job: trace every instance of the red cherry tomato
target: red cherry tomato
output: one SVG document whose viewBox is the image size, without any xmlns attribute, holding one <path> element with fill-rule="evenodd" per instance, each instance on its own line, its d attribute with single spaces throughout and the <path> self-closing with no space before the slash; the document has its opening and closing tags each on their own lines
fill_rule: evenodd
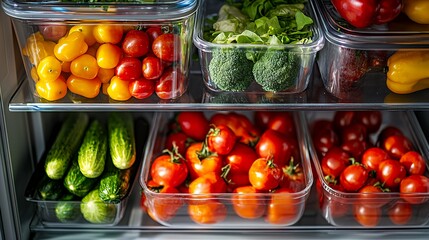
<svg viewBox="0 0 429 240">
<path fill-rule="evenodd" d="M 157 37 L 153 42 L 152 46 L 152 50 L 155 55 L 162 60 L 168 61 L 171 62 L 177 61 L 181 57 L 180 42 L 180 38 L 176 35 L 172 33 L 166 33 Z"/>
<path fill-rule="evenodd" d="M 276 190 L 272 193 L 270 201 L 268 205 L 266 221 L 272 224 L 280 224 L 287 225 L 295 223 L 299 218 L 299 202 L 292 194 L 294 193 L 293 189 L 285 188 L 281 188 Z"/>
<path fill-rule="evenodd" d="M 368 142 L 366 141 L 361 141 L 356 139 L 354 140 L 350 140 L 342 143 L 341 146 L 342 149 L 350 154 L 355 160 L 360 161 L 361 158 L 366 149 L 370 148 L 370 146 Z"/>
<path fill-rule="evenodd" d="M 222 155 L 227 155 L 233 148 L 236 142 L 236 136 L 234 132 L 226 125 L 219 125 L 215 126 L 213 125 L 208 132 L 207 137 L 207 145 L 209 150 L 213 152 L 215 152 Z"/>
<path fill-rule="evenodd" d="M 388 153 L 384 150 L 380 148 L 376 147 L 373 147 L 366 150 L 365 151 L 362 156 L 361 163 L 369 170 L 373 170 L 378 171 L 379 164 L 383 161 L 389 158 L 389 157 Z"/>
<path fill-rule="evenodd" d="M 368 137 L 368 135 L 366 127 L 361 123 L 353 123 L 349 125 L 344 127 L 341 132 L 342 133 L 341 136 L 342 142 L 346 142 L 351 140 L 366 141 Z"/>
<path fill-rule="evenodd" d="M 406 170 L 404 166 L 398 161 L 396 160 L 388 159 L 383 161 L 379 164 L 379 168 L 377 172 L 377 178 L 382 182 L 384 186 L 391 189 L 391 190 L 397 188 L 401 182 L 406 176 Z"/>
<path fill-rule="evenodd" d="M 403 179 L 400 184 L 400 188 L 399 189 L 401 198 L 408 202 L 412 204 L 420 204 L 425 202 L 429 199 L 428 198 L 424 196 L 419 196 L 416 194 L 421 193 L 426 193 L 426 195 L 429 191 L 429 178 L 425 176 L 419 175 L 412 175 Z"/>
<path fill-rule="evenodd" d="M 381 213 L 381 208 L 377 207 L 374 207 L 363 204 L 358 204 L 354 206 L 354 216 L 356 221 L 363 226 L 368 227 L 373 227 L 377 226 L 380 220 L 382 212 Z"/>
<path fill-rule="evenodd" d="M 225 193 L 227 188 L 227 186 L 225 182 L 220 176 L 221 175 L 214 173 L 216 172 L 208 172 L 208 173 L 201 176 L 193 180 L 189 185 L 189 193 L 192 194 L 198 195 L 200 196 L 195 196 L 195 198 L 209 198 L 211 193 Z"/>
<path fill-rule="evenodd" d="M 333 180 L 338 178 L 346 167 L 351 164 L 350 163 L 350 155 L 345 151 L 340 148 L 336 147 L 332 147 L 326 154 L 322 159 L 321 161 L 321 165 L 323 173 L 326 176 L 330 176 Z"/>
<path fill-rule="evenodd" d="M 341 130 L 345 127 L 350 125 L 353 121 L 354 115 L 355 117 L 355 112 L 353 111 L 336 111 L 333 118 L 333 125 L 336 131 L 341 132 Z"/>
<path fill-rule="evenodd" d="M 425 173 L 426 169 L 426 162 L 422 155 L 419 153 L 415 151 L 409 151 L 402 156 L 399 161 L 405 168 L 409 176 L 410 175 L 422 175 Z"/>
<path fill-rule="evenodd" d="M 389 154 L 393 159 L 399 159 L 407 152 L 413 150 L 413 146 L 411 142 L 406 136 L 402 135 L 394 135 L 386 138 L 382 146 Z"/>
<path fill-rule="evenodd" d="M 380 193 L 384 192 L 381 188 L 373 185 L 365 185 L 357 192 L 361 193 L 359 195 L 359 200 L 360 204 L 363 204 L 374 207 L 381 207 L 386 204 L 389 201 L 383 197 L 380 197 Z"/>
<path fill-rule="evenodd" d="M 340 176 L 340 183 L 345 190 L 349 192 L 356 192 L 365 185 L 366 182 L 368 178 L 369 173 L 368 172 L 362 165 L 357 164 L 353 164 L 346 167 Z"/>
<path fill-rule="evenodd" d="M 151 166 L 151 170 L 150 171 L 152 180 L 159 184 L 159 185 L 177 187 L 184 182 L 188 175 L 188 170 L 187 166 L 183 157 L 177 154 L 177 149 L 173 149 L 173 151 L 167 150 L 164 151 L 165 153 L 154 160 Z"/>
<path fill-rule="evenodd" d="M 411 219 L 413 215 L 413 210 L 411 204 L 410 204 L 406 202 L 398 201 L 392 206 L 388 209 L 388 216 L 392 223 L 396 225 L 404 225 L 408 223 Z"/>
<path fill-rule="evenodd" d="M 313 143 L 316 150 L 319 156 L 320 157 L 324 156 L 329 150 L 335 146 L 338 146 L 340 142 L 339 139 L 338 135 L 333 128 L 332 124 L 333 123 L 327 120 L 320 120 L 316 122 L 315 122 L 313 126 L 312 137 Z"/>
<path fill-rule="evenodd" d="M 216 154 L 210 153 L 204 143 L 200 142 L 195 142 L 188 147 L 186 151 L 185 157 L 191 179 L 195 179 L 204 175 L 208 173 L 212 172 L 220 176 L 223 163 L 223 159 Z"/>
<path fill-rule="evenodd" d="M 188 137 L 185 133 L 181 132 L 173 132 L 169 134 L 168 133 L 165 145 L 166 150 L 167 149 L 173 149 L 174 144 L 177 148 L 180 155 L 185 156 L 187 146 L 189 141 Z"/>
<path fill-rule="evenodd" d="M 129 86 L 129 91 L 132 96 L 138 99 L 144 99 L 149 97 L 154 93 L 155 89 L 155 83 L 152 81 L 142 78 L 141 79 L 130 81 Z"/>
<path fill-rule="evenodd" d="M 264 191 L 268 191 L 276 188 L 279 184 L 282 177 L 282 173 L 280 168 L 274 163 L 272 159 L 266 158 L 260 158 L 255 160 L 249 170 L 249 180 L 252 186 L 259 190 Z"/>
<path fill-rule="evenodd" d="M 289 112 L 274 112 L 269 120 L 267 124 L 267 128 L 275 130 L 282 133 L 286 136 L 294 137 L 296 136 L 295 129 L 294 119 L 291 113 Z"/>
<path fill-rule="evenodd" d="M 305 178 L 303 170 L 301 164 L 299 164 L 299 162 L 295 163 L 292 159 L 287 167 L 286 166 L 282 168 L 283 176 L 280 182 L 280 187 L 291 189 L 295 192 L 299 192 L 305 188 Z"/>
<path fill-rule="evenodd" d="M 233 192 L 234 194 L 232 198 L 232 202 L 233 208 L 236 214 L 241 217 L 247 219 L 256 219 L 262 217 L 265 212 L 266 205 L 262 196 L 254 195 L 262 192 L 251 186 L 243 186 L 241 187 L 237 187 Z"/>
<path fill-rule="evenodd" d="M 242 186 L 250 185 L 249 178 L 248 174 L 249 170 L 253 163 L 258 157 L 254 149 L 246 144 L 240 142 L 236 142 L 234 147 L 231 151 L 225 158 L 225 164 L 223 168 L 222 176 L 227 182 L 230 187 L 234 188 Z"/>
<path fill-rule="evenodd" d="M 158 184 L 153 181 L 149 181 L 147 184 L 149 189 L 154 192 L 162 194 L 154 198 L 153 197 L 152 201 L 147 201 L 146 197 L 142 197 L 142 201 L 144 206 L 147 210 L 148 215 L 153 219 L 157 221 L 168 221 L 172 219 L 176 214 L 178 210 L 182 207 L 184 203 L 182 199 L 178 198 L 172 198 L 168 196 L 171 194 L 175 194 L 180 192 L 177 189 L 171 186 L 163 186 Z M 163 193 L 167 195 L 166 197 L 162 196 Z"/>
<path fill-rule="evenodd" d="M 155 39 L 159 36 L 163 34 L 163 32 L 161 28 L 162 27 L 152 26 L 154 27 L 150 27 L 146 29 L 146 32 L 149 38 L 150 43 L 152 44 Z"/>
<path fill-rule="evenodd" d="M 378 136 L 377 141 L 377 146 L 382 147 L 383 144 L 386 138 L 390 136 L 399 135 L 403 135 L 402 131 L 396 127 L 394 126 L 387 126 L 382 130 Z"/>
<path fill-rule="evenodd" d="M 150 48 L 148 35 L 143 31 L 134 29 L 127 32 L 123 40 L 122 41 L 122 48 L 125 54 L 132 57 L 139 57 L 143 56 L 147 54 Z"/>
<path fill-rule="evenodd" d="M 210 128 L 209 123 L 203 112 L 189 112 L 183 111 L 185 112 L 181 112 L 177 115 L 176 120 L 180 127 L 181 131 L 191 138 L 198 141 L 203 141 L 205 138 Z"/>
<path fill-rule="evenodd" d="M 125 58 L 121 58 L 115 69 L 115 75 L 119 77 L 122 80 L 127 80 L 125 81 L 132 80 L 136 80 L 140 78 L 141 78 L 141 70 L 142 66 L 141 62 L 138 58 L 132 57 L 123 57 Z"/>
<path fill-rule="evenodd" d="M 273 159 L 274 163 L 280 167 L 287 165 L 291 159 L 299 159 L 298 144 L 295 138 L 285 136 L 277 131 L 271 129 L 267 129 L 261 136 L 255 148 L 258 155 L 263 158 L 267 158 L 271 156 Z"/>
<path fill-rule="evenodd" d="M 186 89 L 185 82 L 185 76 L 180 71 L 177 67 L 171 67 L 166 69 L 158 80 L 157 80 L 155 92 L 159 98 L 164 99 L 174 99 L 180 97 L 184 93 Z"/>
<path fill-rule="evenodd" d="M 226 218 L 227 214 L 227 209 L 225 205 L 215 200 L 208 200 L 201 203 L 191 204 L 188 207 L 188 213 L 190 217 L 195 223 L 202 224 L 213 224 L 221 222 Z"/>
<path fill-rule="evenodd" d="M 254 122 L 256 127 L 257 127 L 262 131 L 266 130 L 268 122 L 275 113 L 276 112 L 268 111 L 254 111 Z"/>
<path fill-rule="evenodd" d="M 152 56 L 148 56 L 144 58 L 142 62 L 142 69 L 143 77 L 147 78 L 145 79 L 154 80 L 160 78 L 162 75 L 164 66 L 159 58 Z"/>
<path fill-rule="evenodd" d="M 352 121 L 362 124 L 366 127 L 368 133 L 374 133 L 378 131 L 381 125 L 382 121 L 382 116 L 380 111 L 357 111 Z"/>
</svg>

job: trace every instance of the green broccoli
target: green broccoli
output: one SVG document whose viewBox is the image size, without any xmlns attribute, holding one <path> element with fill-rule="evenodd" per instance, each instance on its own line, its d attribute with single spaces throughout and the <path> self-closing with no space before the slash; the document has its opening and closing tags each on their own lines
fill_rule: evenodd
<svg viewBox="0 0 429 240">
<path fill-rule="evenodd" d="M 285 90 L 295 85 L 296 80 L 300 70 L 300 58 L 295 53 L 285 50 L 271 49 L 273 50 L 267 50 L 255 63 L 252 70 L 255 81 L 260 84 L 264 91 L 269 91 L 276 92 Z"/>
<path fill-rule="evenodd" d="M 209 71 L 211 80 L 220 90 L 227 91 L 245 91 L 254 80 L 252 72 L 253 62 L 246 58 L 246 51 L 241 49 L 235 48 L 221 48 L 213 51 L 211 60 L 209 64 Z"/>
</svg>

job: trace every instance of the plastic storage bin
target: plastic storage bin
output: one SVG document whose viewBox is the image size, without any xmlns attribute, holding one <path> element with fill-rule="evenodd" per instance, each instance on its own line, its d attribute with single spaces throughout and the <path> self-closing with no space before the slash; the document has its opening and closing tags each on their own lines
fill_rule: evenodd
<svg viewBox="0 0 429 240">
<path fill-rule="evenodd" d="M 314 20 L 310 30 L 313 34 L 311 41 L 300 44 L 286 44 L 276 45 L 237 43 L 220 44 L 211 42 L 205 38 L 205 30 L 212 27 L 212 17 L 217 15 L 221 7 L 226 1 L 216 0 L 215 1 L 203 0 L 199 11 L 195 27 L 193 40 L 195 45 L 199 51 L 200 63 L 205 85 L 210 91 L 217 92 L 228 92 L 259 93 L 274 92 L 280 94 L 289 94 L 302 92 L 307 88 L 313 69 L 315 59 L 317 52 L 324 46 L 324 39 L 317 23 L 313 12 L 309 6 L 312 3 L 307 3 L 303 11 Z M 259 81 L 253 77 L 252 69 L 254 68 L 253 62 L 249 60 L 243 60 L 243 56 L 247 54 L 254 55 L 253 60 L 258 59 L 257 55 L 269 54 L 272 50 L 272 55 L 278 55 L 279 60 L 275 61 L 278 65 L 275 70 L 262 74 L 265 76 L 272 74 L 275 80 L 258 78 Z M 222 56 L 224 55 L 235 56 L 237 60 L 233 60 L 230 64 Z M 220 70 L 231 74 L 227 76 L 214 70 L 210 70 L 212 64 Z M 213 64 L 213 59 L 221 64 Z M 285 64 L 281 64 L 288 61 L 291 65 Z M 236 67 L 232 65 L 240 61 Z M 256 61 L 257 64 L 263 61 Z M 219 56 L 214 59 L 213 56 Z M 252 58 L 248 56 L 247 59 Z"/>
<path fill-rule="evenodd" d="M 157 113 L 152 120 L 155 124 L 151 130 L 148 148 L 146 152 L 140 177 L 140 182 L 144 199 L 144 209 L 152 219 L 165 226 L 176 228 L 220 228 L 224 229 L 251 228 L 274 228 L 290 226 L 299 221 L 303 214 L 313 181 L 312 173 L 305 142 L 300 127 L 298 115 L 294 115 L 300 155 L 301 159 L 300 164 L 305 181 L 303 188 L 297 192 L 275 193 L 245 193 L 241 194 L 230 191 L 223 193 L 197 194 L 191 194 L 184 191 L 177 192 L 166 190 L 161 193 L 151 189 L 153 184 L 151 180 L 151 164 L 163 152 L 170 131 L 169 127 L 175 114 L 171 113 Z M 271 213 L 272 222 L 267 221 L 268 211 L 270 205 L 278 210 Z M 247 215 L 244 209 L 251 213 L 253 208 L 255 213 L 264 213 L 254 218 L 250 218 L 253 214 Z M 209 117 L 216 113 L 227 113 L 225 112 L 205 112 L 205 116 Z M 252 112 L 239 112 L 251 117 Z M 189 215 L 194 213 L 196 221 Z M 241 211 L 236 212 L 234 207 L 238 207 Z M 269 202 L 278 200 L 277 204 Z M 176 189 L 182 189 L 179 185 Z M 295 160 L 294 164 L 299 163 Z"/>
<path fill-rule="evenodd" d="M 108 103 L 110 99 L 102 96 L 108 95 L 112 101 L 124 101 L 134 98 L 138 100 L 152 97 L 153 101 L 161 99 L 177 99 L 187 90 L 193 30 L 198 1 L 186 0 L 147 2 L 110 2 L 82 3 L 58 1 L 22 1 L 4 0 L 1 5 L 6 13 L 12 17 L 14 27 L 23 58 L 28 79 L 35 96 L 48 101 L 60 101 L 68 96 L 73 100 L 97 99 Z"/>
<path fill-rule="evenodd" d="M 363 91 L 367 92 L 381 93 L 390 91 L 386 86 L 386 73 L 389 57 L 398 50 L 411 50 L 420 51 L 423 49 L 428 50 L 427 43 L 427 37 L 428 29 L 421 25 L 410 21 L 409 19 L 401 15 L 396 19 L 388 24 L 378 25 L 372 25 L 366 28 L 355 28 L 343 20 L 336 11 L 329 0 L 320 0 L 311 5 L 316 13 L 326 40 L 325 47 L 318 53 L 317 62 L 323 83 L 327 91 L 339 99 L 350 100 L 358 98 L 363 95 Z"/>
<path fill-rule="evenodd" d="M 315 186 L 319 202 L 319 209 L 324 218 L 333 226 L 341 227 L 372 228 L 387 228 L 418 227 L 427 224 L 429 220 L 429 213 L 428 209 L 429 205 L 429 192 L 419 193 L 400 194 L 398 190 L 393 189 L 389 192 L 378 192 L 367 195 L 356 192 L 347 192 L 339 187 L 335 187 L 327 182 L 322 170 L 321 162 L 322 158 L 317 152 L 312 138 L 312 134 L 310 129 L 317 120 L 333 120 L 334 112 L 319 112 L 305 112 L 307 129 L 306 133 L 315 174 Z M 382 123 L 380 129 L 376 132 L 370 135 L 370 141 L 375 144 L 378 136 L 383 129 L 388 126 L 392 126 L 400 129 L 405 136 L 410 139 L 414 147 L 414 151 L 420 152 L 426 162 L 426 169 L 425 176 L 428 176 L 428 157 L 427 142 L 417 119 L 413 112 L 382 111 Z M 411 204 L 405 200 L 407 198 L 413 200 Z"/>
<path fill-rule="evenodd" d="M 45 171 L 45 159 L 48 152 L 47 150 L 38 163 L 35 170 L 28 183 L 25 192 L 25 199 L 34 204 L 37 210 L 37 216 L 41 224 L 50 227 L 71 227 L 90 228 L 96 226 L 113 226 L 118 224 L 122 219 L 128 206 L 127 205 L 142 165 L 142 160 L 148 136 L 150 120 L 148 120 L 144 117 L 135 116 L 134 119 L 135 144 L 136 148 L 136 160 L 131 168 L 121 171 L 129 171 L 129 186 L 126 193 L 119 201 L 105 202 L 92 196 L 87 204 L 83 203 L 82 199 L 87 195 L 80 197 L 70 194 L 65 187 L 61 187 L 64 183 L 64 178 L 57 180 L 50 180 Z M 82 212 L 82 206 L 86 208 L 98 208 L 100 215 L 90 216 L 90 219 L 85 218 Z M 96 184 L 88 194 L 98 194 L 98 184 L 101 178 L 101 176 L 95 180 Z M 98 119 L 101 123 L 108 116 L 100 112 L 97 116 L 89 116 L 93 119 Z M 50 195 L 49 198 L 59 200 L 48 200 L 42 199 L 41 194 Z M 42 187 L 47 185 L 51 187 Z"/>
</svg>

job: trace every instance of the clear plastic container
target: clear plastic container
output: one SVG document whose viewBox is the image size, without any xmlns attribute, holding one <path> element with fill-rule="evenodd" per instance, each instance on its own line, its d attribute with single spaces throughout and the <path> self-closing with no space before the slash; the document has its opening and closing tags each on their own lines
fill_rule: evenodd
<svg viewBox="0 0 429 240">
<path fill-rule="evenodd" d="M 43 191 L 44 194 L 49 194 L 51 198 L 56 194 L 61 194 L 54 198 L 59 200 L 45 200 L 40 197 L 42 187 L 55 181 L 51 186 L 62 186 L 65 179 L 55 180 L 51 180 L 47 177 L 44 166 L 47 150 L 43 155 L 29 181 L 25 190 L 25 199 L 36 206 L 37 216 L 42 224 L 49 227 L 72 227 L 88 228 L 96 226 L 113 226 L 118 224 L 122 219 L 126 211 L 128 202 L 131 196 L 132 191 L 135 186 L 137 176 L 141 170 L 143 154 L 147 142 L 150 122 L 146 117 L 140 117 L 136 116 L 134 120 L 134 124 L 136 151 L 136 160 L 131 168 L 128 169 L 129 173 L 129 186 L 125 195 L 116 203 L 108 203 L 100 199 L 96 202 L 92 196 L 91 201 L 86 204 L 82 202 L 82 197 L 74 196 L 68 193 L 66 188 L 54 187 L 50 187 L 46 189 L 57 189 L 57 191 Z M 90 219 L 85 218 L 81 209 L 84 204 L 84 208 L 96 208 L 100 211 L 105 210 L 105 214 L 96 216 L 89 216 Z M 100 112 L 94 118 L 104 121 L 108 116 Z M 94 187 L 88 194 L 90 194 L 94 191 L 98 191 L 98 183 Z M 68 200 L 70 196 L 73 196 L 72 200 Z M 95 181 L 99 182 L 100 177 Z"/>
<path fill-rule="evenodd" d="M 31 89 L 35 96 L 45 100 L 61 102 L 62 99 L 81 97 L 83 101 L 87 99 L 105 102 L 114 101 L 140 100 L 155 96 L 159 100 L 176 99 L 187 91 L 195 15 L 198 7 L 198 0 L 180 0 L 148 2 L 109 2 L 83 3 L 56 1 L 24 1 L 2 0 L 2 8 L 12 19 Z M 50 73 L 55 72 L 50 78 L 42 69 L 51 68 Z M 43 61 L 47 56 L 53 56 L 56 60 Z M 67 83 L 60 83 L 57 79 Z"/>
<path fill-rule="evenodd" d="M 363 88 L 363 82 L 380 81 L 386 81 L 387 60 L 396 50 L 414 50 L 419 51 L 423 48 L 428 49 L 427 33 L 429 29 L 415 23 L 408 23 L 406 17 L 402 16 L 390 23 L 381 25 L 372 25 L 366 28 L 355 28 L 345 22 L 338 14 L 329 0 L 316 1 L 311 5 L 316 13 L 326 40 L 324 48 L 318 53 L 317 62 L 323 83 L 327 91 L 337 98 L 342 99 L 346 101 L 358 98 L 363 95 L 362 91 L 378 93 L 386 91 L 386 89 L 374 88 L 369 87 Z"/>
<path fill-rule="evenodd" d="M 150 172 L 152 162 L 157 157 L 161 155 L 167 139 L 172 118 L 176 115 L 173 111 L 168 113 L 157 113 L 152 122 L 156 124 L 152 127 L 140 177 L 140 182 L 145 200 L 144 209 L 152 219 L 164 226 L 182 228 L 219 228 L 226 229 L 249 228 L 273 228 L 286 227 L 297 223 L 301 218 L 305 209 L 306 202 L 309 196 L 311 187 L 313 182 L 313 178 L 307 148 L 300 127 L 298 115 L 294 115 L 299 147 L 299 153 L 301 157 L 300 165 L 305 179 L 305 185 L 302 190 L 292 193 L 251 193 L 244 195 L 228 192 L 203 195 L 198 195 L 186 193 L 162 193 L 156 192 L 150 189 L 151 183 L 151 176 Z M 267 222 L 267 211 L 274 196 L 278 196 L 278 204 L 271 204 L 278 208 L 278 212 L 271 213 L 272 221 L 278 220 L 278 223 Z M 254 208 L 256 213 L 264 212 L 264 214 L 252 219 L 243 217 L 246 214 L 244 209 L 251 212 Z M 197 221 L 195 221 L 190 217 L 190 213 L 195 214 Z M 251 116 L 252 112 L 239 112 L 247 116 Z M 215 112 L 205 112 L 206 116 L 212 116 Z M 235 211 L 235 206 L 242 210 Z M 237 215 L 240 213 L 244 215 Z"/>
<path fill-rule="evenodd" d="M 205 85 L 210 91 L 217 92 L 232 92 L 259 93 L 274 92 L 277 94 L 287 94 L 300 93 L 306 89 L 310 80 L 317 52 L 324 46 L 324 39 L 316 20 L 310 30 L 313 31 L 312 42 L 301 44 L 286 44 L 274 46 L 259 44 L 245 44 L 241 43 L 221 44 L 209 42 L 204 37 L 204 30 L 212 27 L 209 18 L 215 16 L 225 1 L 219 0 L 203 0 L 197 18 L 193 40 L 195 45 L 199 51 L 200 63 Z M 287 60 L 278 60 L 281 61 L 289 61 L 293 63 L 289 70 L 286 70 L 282 76 L 280 71 L 275 74 L 281 75 L 275 79 L 279 79 L 283 76 L 288 76 L 287 83 L 280 82 L 266 84 L 261 80 L 266 87 L 264 87 L 254 79 L 252 73 L 253 63 L 242 64 L 243 68 L 242 72 L 238 73 L 240 77 L 231 81 L 236 83 L 232 86 L 227 83 L 213 81 L 213 72 L 210 71 L 210 64 L 213 58 L 213 53 L 222 51 L 226 54 L 241 53 L 243 54 L 250 53 L 257 55 L 261 55 L 268 50 L 272 50 L 277 53 L 284 50 L 283 56 L 288 56 Z M 309 6 L 310 2 L 305 7 L 305 13 L 315 20 L 315 15 Z M 288 69 L 288 67 L 277 67 L 283 69 Z M 238 84 L 239 80 L 242 83 Z"/>
<path fill-rule="evenodd" d="M 422 200 L 422 203 L 416 204 L 412 204 L 405 201 L 403 197 L 418 199 L 429 199 L 429 192 L 425 193 L 418 193 L 401 195 L 398 191 L 393 190 L 389 192 L 372 193 L 369 197 L 361 193 L 347 192 L 336 189 L 325 180 L 321 165 L 321 157 L 318 155 L 312 140 L 310 129 L 313 123 L 319 120 L 332 120 L 335 113 L 330 111 L 320 112 L 316 111 L 303 113 L 306 119 L 306 134 L 315 175 L 315 186 L 318 199 L 319 209 L 322 215 L 331 225 L 340 227 L 375 228 L 388 228 L 417 227 L 422 226 L 427 224 L 429 220 L 429 201 Z M 401 130 L 404 135 L 412 141 L 415 151 L 421 153 L 425 160 L 428 167 L 428 155 L 427 142 L 417 119 L 413 112 L 397 111 L 382 111 L 382 123 L 378 132 L 370 135 L 371 142 L 375 143 L 380 132 L 387 126 L 394 126 Z M 426 168 L 426 177 L 429 171 Z"/>
</svg>

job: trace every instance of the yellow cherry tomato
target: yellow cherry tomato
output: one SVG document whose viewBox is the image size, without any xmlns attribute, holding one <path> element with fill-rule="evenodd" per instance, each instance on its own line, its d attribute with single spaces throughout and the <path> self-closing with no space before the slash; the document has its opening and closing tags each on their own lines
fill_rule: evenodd
<svg viewBox="0 0 429 240">
<path fill-rule="evenodd" d="M 110 43 L 101 44 L 97 51 L 96 56 L 98 65 L 102 68 L 110 69 L 116 67 L 116 66 L 119 62 L 122 56 L 122 52 L 121 48 L 116 45 Z"/>
<path fill-rule="evenodd" d="M 108 95 L 108 94 L 107 90 L 110 84 L 111 83 L 102 83 L 102 92 L 104 95 Z"/>
<path fill-rule="evenodd" d="M 69 73 L 71 72 L 70 68 L 71 62 L 62 62 L 61 64 L 62 68 L 62 72 L 65 73 Z"/>
<path fill-rule="evenodd" d="M 30 71 L 31 79 L 32 77 L 33 81 L 38 82 L 39 80 L 39 78 L 37 72 L 37 68 L 34 66 L 33 66 Z"/>
<path fill-rule="evenodd" d="M 111 78 L 114 76 L 115 72 L 115 70 L 114 69 L 110 69 L 100 68 L 98 72 L 97 76 L 100 80 L 102 83 L 106 83 L 110 82 Z"/>
<path fill-rule="evenodd" d="M 72 74 L 78 77 L 88 79 L 92 79 L 96 77 L 98 73 L 99 69 L 99 67 L 97 63 L 97 60 L 92 56 L 88 54 L 83 54 L 72 61 L 70 66 L 70 70 Z"/>
<path fill-rule="evenodd" d="M 56 80 L 52 81 L 38 81 L 36 84 L 36 90 L 39 96 L 49 101 L 55 101 L 63 98 L 67 93 L 67 86 L 65 82 L 65 80 L 63 76 L 59 76 Z"/>
<path fill-rule="evenodd" d="M 120 42 L 122 38 L 124 30 L 123 29 L 122 25 L 110 24 L 100 24 L 95 26 L 93 30 L 93 34 L 97 42 L 102 43 L 109 43 L 116 44 Z"/>
<path fill-rule="evenodd" d="M 95 36 L 94 38 L 93 32 L 94 26 L 92 25 L 76 25 L 72 27 L 71 27 L 69 31 L 69 33 L 77 31 L 81 32 L 84 36 L 84 39 L 88 46 L 92 46 L 96 41 Z"/>
<path fill-rule="evenodd" d="M 67 37 L 60 39 L 58 43 L 56 44 L 54 49 L 54 53 L 57 58 L 62 61 L 71 61 L 78 57 L 79 56 L 84 54 L 88 50 L 88 46 L 84 40 L 84 34 L 78 31 L 74 32 L 70 33 Z"/>
<path fill-rule="evenodd" d="M 91 55 L 95 57 L 96 57 L 96 53 L 100 45 L 99 43 L 96 43 L 94 44 L 88 48 L 87 52 L 86 53 Z"/>
<path fill-rule="evenodd" d="M 107 87 L 107 92 L 110 98 L 114 100 L 121 101 L 125 101 L 131 98 L 132 97 L 129 91 L 129 81 L 125 81 L 116 76 L 113 76 L 111 80 L 108 89 Z"/>
<path fill-rule="evenodd" d="M 88 98 L 95 98 L 99 94 L 101 86 L 101 81 L 96 77 L 93 79 L 86 79 L 78 77 L 72 74 L 68 77 L 67 82 L 67 86 L 70 91 L 81 96 Z"/>
<path fill-rule="evenodd" d="M 37 67 L 37 73 L 41 81 L 53 81 L 57 79 L 60 76 L 62 67 L 60 61 L 53 56 L 48 56 L 42 59 Z"/>
<path fill-rule="evenodd" d="M 44 58 L 48 56 L 53 56 L 54 54 L 54 49 L 55 43 L 51 41 L 46 41 L 39 37 L 33 37 L 29 36 L 31 37 L 27 40 L 26 46 L 24 47 L 22 51 L 23 55 L 28 57 L 31 64 L 37 66 L 40 61 Z"/>
</svg>

